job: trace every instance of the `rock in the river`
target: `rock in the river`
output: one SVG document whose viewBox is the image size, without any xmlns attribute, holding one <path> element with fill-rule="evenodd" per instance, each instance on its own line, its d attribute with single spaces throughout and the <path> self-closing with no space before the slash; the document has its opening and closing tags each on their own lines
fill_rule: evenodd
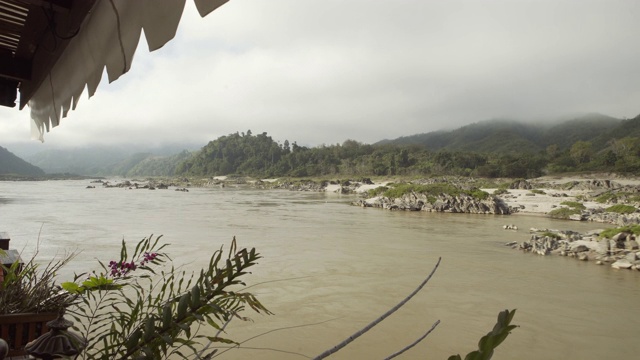
<svg viewBox="0 0 640 360">
<path fill-rule="evenodd" d="M 364 206 L 363 201 L 373 207 L 378 207 L 390 210 L 420 211 L 437 212 L 460 213 L 489 214 L 495 214 L 506 215 L 510 213 L 508 206 L 498 198 L 491 196 L 485 200 L 480 200 L 466 194 L 452 195 L 442 193 L 435 196 L 420 193 L 410 192 L 397 198 L 377 197 L 364 200 L 353 201 L 351 205 Z"/>
<path fill-rule="evenodd" d="M 568 230 L 543 229 L 531 228 L 530 230 L 531 234 L 530 239 L 514 247 L 524 251 L 540 255 L 548 255 L 553 254 L 570 257 L 583 261 L 593 260 L 597 264 L 612 264 L 612 268 L 619 269 L 631 269 L 640 270 L 640 251 L 627 248 L 625 242 L 633 238 L 635 241 L 635 235 L 629 233 L 625 234 L 620 233 L 613 237 L 617 240 L 607 239 L 600 239 L 597 234 L 601 234 L 602 230 L 591 231 L 583 234 Z"/>
<path fill-rule="evenodd" d="M 583 215 L 581 214 L 572 214 L 569 216 L 569 220 L 578 221 L 583 221 L 584 219 Z"/>
<path fill-rule="evenodd" d="M 617 269 L 630 269 L 633 265 L 629 260 L 625 259 L 621 259 L 616 261 L 611 265 L 612 268 Z"/>
</svg>

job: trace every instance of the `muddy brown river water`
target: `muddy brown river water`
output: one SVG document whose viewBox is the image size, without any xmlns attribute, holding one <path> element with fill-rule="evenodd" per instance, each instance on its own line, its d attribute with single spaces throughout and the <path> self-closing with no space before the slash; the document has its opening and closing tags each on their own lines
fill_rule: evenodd
<svg viewBox="0 0 640 360">
<path fill-rule="evenodd" d="M 10 232 L 12 248 L 23 249 L 28 257 L 40 235 L 42 261 L 71 248 L 83 251 L 61 277 L 96 268 L 96 258 L 106 261 L 117 256 L 122 237 L 133 243 L 150 234 L 163 234 L 176 264 L 195 269 L 207 262 L 211 253 L 236 236 L 241 246 L 255 247 L 264 257 L 246 280 L 250 284 L 263 283 L 251 289 L 275 316 L 248 314 L 254 322 L 231 322 L 227 336 L 239 341 L 258 336 L 218 358 L 229 359 L 300 359 L 318 355 L 379 316 L 416 288 L 441 256 L 443 261 L 430 283 L 402 309 L 336 355 L 332 359 L 369 359 L 386 357 L 418 338 L 438 319 L 442 322 L 427 339 L 403 355 L 404 359 L 446 359 L 449 355 L 474 351 L 480 337 L 490 331 L 500 310 L 517 308 L 514 323 L 520 325 L 497 350 L 494 359 L 632 359 L 640 356 L 640 272 L 620 271 L 567 258 L 523 254 L 502 245 L 506 242 L 527 240 L 529 227 L 583 230 L 606 227 L 600 224 L 556 221 L 542 217 L 518 215 L 502 216 L 394 212 L 348 206 L 351 197 L 332 194 L 258 190 L 243 188 L 190 189 L 190 193 L 165 190 L 85 189 L 89 181 L 52 181 L 44 182 L 0 182 L 0 231 Z M 504 231 L 501 225 L 515 223 L 520 231 Z"/>
</svg>

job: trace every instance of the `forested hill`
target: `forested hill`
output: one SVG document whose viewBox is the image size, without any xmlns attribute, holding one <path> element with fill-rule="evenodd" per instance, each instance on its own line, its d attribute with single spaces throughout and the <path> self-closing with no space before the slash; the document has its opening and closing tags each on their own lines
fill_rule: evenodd
<svg viewBox="0 0 640 360">
<path fill-rule="evenodd" d="M 395 145 L 419 145 L 431 150 L 453 150 L 474 151 L 486 153 L 503 152 L 537 152 L 555 144 L 562 150 L 570 148 L 577 141 L 591 141 L 600 148 L 616 133 L 620 137 L 629 136 L 618 130 L 625 127 L 635 129 L 636 133 L 640 130 L 639 122 L 626 121 L 599 114 L 591 114 L 554 124 L 524 123 L 511 120 L 491 120 L 472 124 L 454 130 L 433 132 L 401 137 L 393 140 L 383 140 L 374 145 L 390 144 Z"/>
<path fill-rule="evenodd" d="M 438 132 L 403 138 L 371 145 L 349 140 L 341 144 L 308 148 L 286 140 L 282 143 L 276 142 L 265 132 L 255 136 L 251 132 L 230 134 L 212 141 L 176 167 L 176 175 L 209 176 L 236 174 L 261 177 L 284 176 L 300 177 L 313 176 L 317 177 L 391 175 L 423 176 L 428 175 L 466 175 L 486 177 L 535 177 L 547 173 L 559 173 L 573 171 L 611 171 L 640 174 L 640 116 L 629 120 L 621 120 L 599 115 L 593 115 L 553 125 L 530 125 L 505 121 L 492 121 L 470 125 L 451 132 Z M 426 140 L 427 145 L 416 139 Z"/>
<path fill-rule="evenodd" d="M 45 174 L 43 170 L 29 163 L 18 157 L 9 151 L 5 148 L 0 146 L 0 174 L 24 175 L 31 176 L 41 176 Z"/>
</svg>

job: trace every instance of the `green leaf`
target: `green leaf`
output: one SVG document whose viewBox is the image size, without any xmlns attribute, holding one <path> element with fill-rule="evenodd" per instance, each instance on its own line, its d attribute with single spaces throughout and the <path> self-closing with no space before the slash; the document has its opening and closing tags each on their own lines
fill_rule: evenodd
<svg viewBox="0 0 640 360">
<path fill-rule="evenodd" d="M 189 303 L 189 294 L 185 294 L 180 298 L 178 306 L 177 319 L 179 320 L 183 319 L 186 315 Z"/>
<path fill-rule="evenodd" d="M 163 334 L 161 337 L 162 339 L 167 345 L 172 346 L 174 341 L 172 337 L 166 334 Z"/>
<path fill-rule="evenodd" d="M 80 286 L 73 282 L 63 282 L 62 284 L 61 282 L 61 287 L 65 290 L 70 293 L 79 294 L 82 292 Z"/>
<path fill-rule="evenodd" d="M 478 350 L 469 353 L 464 359 L 467 360 L 488 360 L 492 358 L 495 348 L 503 342 L 510 333 L 510 331 L 517 327 L 516 325 L 510 325 L 516 311 L 515 309 L 511 311 L 505 310 L 498 314 L 498 319 L 491 332 L 482 337 L 478 343 Z M 451 360 L 460 360 L 460 355 L 456 355 L 449 358 Z"/>
<path fill-rule="evenodd" d="M 137 346 L 143 332 L 139 329 L 137 329 L 127 340 L 125 344 L 126 349 L 129 350 L 133 349 L 136 345 Z"/>
<path fill-rule="evenodd" d="M 147 342 L 151 341 L 154 337 L 156 332 L 155 331 L 155 327 L 154 320 L 151 316 L 146 319 L 145 326 L 144 334 L 143 338 L 145 342 Z"/>
<path fill-rule="evenodd" d="M 200 289 L 197 284 L 192 288 L 191 295 L 191 304 L 192 308 L 197 308 L 201 305 L 200 300 Z"/>
<path fill-rule="evenodd" d="M 207 336 L 205 337 L 212 342 L 229 344 L 240 345 L 239 343 L 229 339 L 219 337 L 215 337 Z"/>
</svg>

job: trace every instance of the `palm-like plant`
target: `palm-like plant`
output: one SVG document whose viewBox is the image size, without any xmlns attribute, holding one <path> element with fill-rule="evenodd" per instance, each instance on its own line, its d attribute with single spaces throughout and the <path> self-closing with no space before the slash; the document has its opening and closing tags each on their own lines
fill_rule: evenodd
<svg viewBox="0 0 640 360">
<path fill-rule="evenodd" d="M 5 274 L 0 284 L 0 315 L 28 313 L 56 313 L 62 308 L 69 306 L 75 299 L 75 295 L 62 290 L 56 282 L 56 275 L 59 270 L 75 257 L 75 253 L 66 254 L 62 259 L 50 262 L 43 267 L 36 260 L 38 250 L 29 261 L 23 264 L 17 261 L 10 266 L 0 265 L 0 270 Z"/>
<path fill-rule="evenodd" d="M 271 314 L 252 294 L 236 290 L 244 284 L 241 279 L 260 257 L 254 249 L 237 249 L 235 237 L 225 259 L 222 248 L 213 254 L 207 267 L 202 269 L 198 275 L 176 270 L 173 266 L 169 267 L 170 258 L 163 251 L 166 245 L 159 245 L 160 235 L 155 240 L 151 236 L 140 241 L 130 256 L 123 240 L 119 261 L 113 261 L 106 265 L 101 262 L 102 272 L 76 275 L 74 282 L 61 284 L 68 292 L 79 296 L 79 301 L 67 311 L 77 322 L 77 328 L 88 340 L 88 345 L 80 357 L 84 359 L 160 359 L 177 356 L 186 359 L 209 358 L 217 351 L 208 349 L 212 342 L 235 343 L 231 340 L 218 336 L 226 324 L 233 318 L 246 319 L 238 315 L 247 307 L 259 313 Z M 200 334 L 202 325 L 218 330 L 218 334 L 211 336 Z"/>
</svg>

